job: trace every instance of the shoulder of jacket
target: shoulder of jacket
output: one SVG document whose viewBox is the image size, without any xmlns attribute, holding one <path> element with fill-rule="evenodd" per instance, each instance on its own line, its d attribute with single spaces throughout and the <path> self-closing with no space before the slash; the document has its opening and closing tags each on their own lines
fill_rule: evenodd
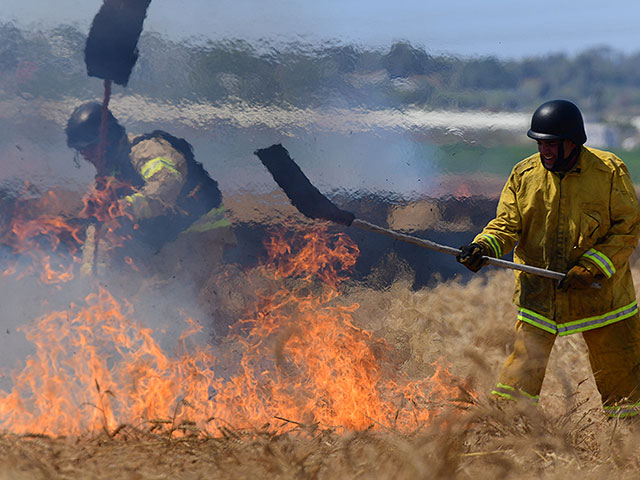
<svg viewBox="0 0 640 480">
<path fill-rule="evenodd" d="M 137 134 L 133 135 L 129 135 L 129 139 L 132 154 L 140 153 L 141 154 L 149 153 L 158 154 L 161 150 L 168 154 L 177 155 L 184 157 L 183 153 L 171 145 L 169 141 L 158 135 L 146 134 Z"/>
<path fill-rule="evenodd" d="M 148 134 L 128 134 L 128 139 L 133 148 L 141 143 L 146 142 L 160 143 L 166 141 L 159 136 Z"/>
<path fill-rule="evenodd" d="M 584 147 L 584 148 L 589 159 L 597 169 L 603 170 L 609 172 L 614 171 L 623 173 L 627 173 L 627 168 L 623 161 L 618 156 L 611 152 L 597 149 L 590 147 Z"/>
<path fill-rule="evenodd" d="M 527 171 L 535 168 L 541 165 L 539 153 L 536 153 L 524 159 L 515 165 L 512 171 L 514 175 L 522 175 Z"/>
<path fill-rule="evenodd" d="M 129 134 L 128 137 L 131 147 L 132 152 L 143 150 L 147 148 L 152 145 L 162 145 L 160 141 L 163 140 L 158 137 L 151 137 L 147 134 Z"/>
</svg>

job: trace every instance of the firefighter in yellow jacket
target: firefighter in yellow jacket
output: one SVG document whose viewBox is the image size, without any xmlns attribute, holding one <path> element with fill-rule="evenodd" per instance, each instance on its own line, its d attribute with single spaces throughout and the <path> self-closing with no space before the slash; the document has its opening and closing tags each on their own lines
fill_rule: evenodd
<svg viewBox="0 0 640 480">
<path fill-rule="evenodd" d="M 100 130 L 102 126 L 102 105 L 97 102 L 87 102 L 77 107 L 69 119 L 66 127 L 67 143 L 96 168 L 96 182 L 106 183 L 110 178 L 127 187 L 113 199 L 131 225 L 127 232 L 127 241 L 116 248 L 93 240 L 99 237 L 100 220 L 88 228 L 82 269 L 86 273 L 99 274 L 101 269 L 113 268 L 114 259 L 130 259 L 137 268 L 145 268 L 152 273 L 162 270 L 161 276 L 179 275 L 184 279 L 190 278 L 195 284 L 203 284 L 212 269 L 221 261 L 224 249 L 234 245 L 236 240 L 229 221 L 226 217 L 222 197 L 217 184 L 194 158 L 191 145 L 184 140 L 159 130 L 143 135 L 129 135 L 112 114 L 107 109 L 104 153 L 100 153 Z M 119 267 L 128 268 L 122 262 Z"/>
<path fill-rule="evenodd" d="M 605 412 L 613 418 L 640 414 L 640 320 L 629 260 L 640 236 L 640 206 L 626 166 L 615 154 L 584 146 L 586 138 L 582 116 L 577 106 L 567 100 L 552 100 L 541 105 L 533 115 L 528 136 L 537 141 L 539 152 L 516 165 L 502 191 L 496 216 L 470 244 L 462 247 L 457 260 L 475 272 L 484 265 L 483 256 L 500 257 L 514 249 L 515 262 L 567 273 L 558 285 L 555 280 L 521 272 L 517 272 L 514 302 L 519 309 L 514 349 L 503 366 L 492 394 L 509 399 L 528 398 L 537 404 L 550 352 L 557 336 L 582 333 L 589 351 L 589 359 Z"/>
</svg>

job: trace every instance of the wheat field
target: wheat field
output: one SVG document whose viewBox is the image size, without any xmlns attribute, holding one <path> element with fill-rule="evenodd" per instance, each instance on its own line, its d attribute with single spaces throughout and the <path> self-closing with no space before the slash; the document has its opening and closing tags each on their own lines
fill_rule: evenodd
<svg viewBox="0 0 640 480">
<path fill-rule="evenodd" d="M 70 437 L 4 432 L 0 434 L 0 480 L 45 479 L 188 479 L 223 478 L 325 479 L 536 478 L 635 478 L 640 465 L 637 442 L 640 426 L 636 420 L 607 420 L 602 413 L 582 338 L 575 335 L 558 339 L 551 358 L 539 405 L 494 404 L 489 394 L 500 366 L 510 351 L 516 312 L 511 300 L 513 273 L 488 267 L 466 284 L 450 280 L 434 287 L 412 291 L 410 268 L 390 286 L 381 290 L 375 287 L 375 271 L 369 282 L 346 285 L 338 302 L 360 305 L 353 315 L 355 324 L 385 339 L 392 347 L 385 359 L 389 367 L 402 371 L 409 378 L 423 379 L 432 376 L 435 362 L 444 362 L 474 398 L 461 408 L 460 404 L 440 406 L 444 412 L 428 425 L 407 432 L 372 422 L 370 428 L 352 431 L 280 418 L 258 430 L 220 428 L 215 435 L 191 425 L 148 424 L 144 427 L 122 424 L 117 429 Z M 636 280 L 640 279 L 640 264 L 636 260 L 633 268 Z"/>
</svg>

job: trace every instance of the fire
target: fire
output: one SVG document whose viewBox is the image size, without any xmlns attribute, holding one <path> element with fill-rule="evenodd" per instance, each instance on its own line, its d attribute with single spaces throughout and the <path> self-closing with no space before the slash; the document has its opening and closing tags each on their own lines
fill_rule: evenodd
<svg viewBox="0 0 640 480">
<path fill-rule="evenodd" d="M 162 350 L 151 329 L 134 320 L 133 304 L 118 300 L 103 288 L 67 310 L 46 314 L 23 331 L 36 350 L 23 367 L 12 374 L 12 390 L 0 393 L 0 427 L 11 431 L 71 435 L 100 430 L 112 433 L 124 424 L 157 429 L 159 424 L 179 433 L 191 428 L 214 435 L 223 428 L 261 429 L 267 425 L 282 432 L 294 425 L 353 430 L 387 427 L 410 431 L 418 430 L 447 408 L 461 406 L 459 382 L 440 367 L 432 377 L 413 383 L 385 363 L 385 352 L 392 348 L 382 339 L 355 324 L 353 316 L 359 304 L 344 304 L 341 286 L 359 253 L 356 245 L 344 234 L 330 234 L 322 228 L 288 239 L 281 233 L 267 241 L 268 261 L 254 272 L 268 280 L 258 292 L 259 299 L 233 327 L 222 345 L 202 344 L 198 336 L 203 326 L 188 318 L 173 355 Z"/>
<path fill-rule="evenodd" d="M 40 271 L 40 280 L 47 284 L 54 284 L 67 281 L 73 278 L 73 266 L 79 246 L 82 242 L 82 236 L 81 227 L 77 222 L 69 221 L 59 215 L 45 214 L 32 215 L 27 201 L 19 197 L 14 203 L 13 211 L 7 215 L 10 219 L 0 236 L 0 243 L 11 248 L 14 258 L 20 258 L 24 260 L 7 266 L 3 272 L 3 276 L 12 275 L 19 272 L 19 277 Z M 45 205 L 49 202 L 55 201 L 55 195 L 52 191 L 38 202 Z M 29 190 L 30 186 L 26 184 L 25 191 Z M 42 209 L 41 205 L 37 206 Z"/>
<path fill-rule="evenodd" d="M 123 228 L 127 222 L 133 218 L 118 200 L 123 196 L 135 191 L 129 184 L 119 181 L 112 177 L 97 177 L 96 182 L 91 191 L 83 199 L 83 208 L 78 217 L 100 226 L 100 230 L 104 233 L 104 240 L 107 240 L 111 247 L 118 247 L 123 245 L 131 236 L 124 233 Z"/>
<path fill-rule="evenodd" d="M 48 212 L 50 206 L 56 203 L 56 193 L 49 191 L 36 201 L 29 201 L 20 197 L 15 200 L 12 211 L 8 212 L 9 222 L 0 234 L 0 244 L 10 247 L 14 258 L 19 260 L 5 267 L 2 276 L 18 274 L 18 278 L 37 273 L 41 281 L 48 285 L 66 283 L 75 277 L 74 269 L 81 261 L 80 251 L 86 240 L 86 230 L 89 225 L 99 226 L 100 236 L 96 241 L 101 242 L 109 248 L 122 247 L 129 236 L 122 227 L 130 217 L 117 200 L 123 191 L 130 192 L 131 187 L 112 178 L 101 178 L 87 195 L 83 199 L 83 209 L 73 218 L 66 218 L 58 214 L 42 213 L 33 214 L 33 210 Z M 32 187 L 28 182 L 25 186 L 25 192 L 31 193 Z M 126 261 L 134 268 L 132 261 Z"/>
<path fill-rule="evenodd" d="M 458 187 L 454 195 L 455 198 L 460 199 L 465 199 L 470 197 L 471 195 L 471 190 L 468 184 L 466 183 L 461 183 Z"/>
</svg>

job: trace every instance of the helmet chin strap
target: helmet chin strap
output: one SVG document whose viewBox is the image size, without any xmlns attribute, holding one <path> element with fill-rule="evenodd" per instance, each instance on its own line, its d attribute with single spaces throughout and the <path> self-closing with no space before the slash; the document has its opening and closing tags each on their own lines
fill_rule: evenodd
<svg viewBox="0 0 640 480">
<path fill-rule="evenodd" d="M 581 145 L 576 145 L 565 159 L 563 143 L 560 143 L 558 149 L 558 159 L 554 163 L 551 168 L 544 167 L 551 171 L 558 173 L 562 172 L 566 172 L 573 168 L 578 159 L 581 148 Z"/>
</svg>

